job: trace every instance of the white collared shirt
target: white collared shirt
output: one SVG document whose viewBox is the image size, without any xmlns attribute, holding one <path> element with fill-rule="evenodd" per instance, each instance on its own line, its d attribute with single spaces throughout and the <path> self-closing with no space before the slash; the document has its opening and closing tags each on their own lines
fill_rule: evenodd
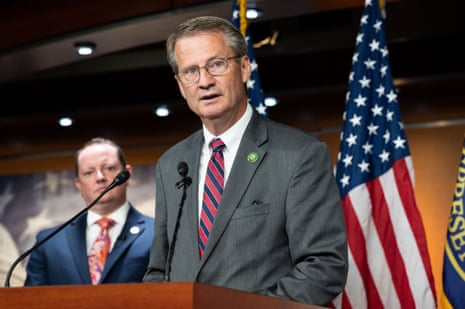
<svg viewBox="0 0 465 309">
<path fill-rule="evenodd" d="M 109 229 L 109 236 L 111 241 L 110 252 L 114 245 L 124 226 L 129 209 L 129 205 L 127 201 L 123 206 L 120 207 L 115 211 L 107 216 L 115 221 L 116 223 L 113 227 Z M 87 254 L 89 254 L 91 246 L 99 234 L 100 232 L 100 227 L 96 221 L 103 217 L 89 209 L 87 216 L 86 241 Z"/>
<path fill-rule="evenodd" d="M 199 176 L 198 198 L 199 202 L 199 221 L 201 212 L 205 178 L 208 162 L 212 153 L 212 150 L 209 146 L 210 141 L 214 138 L 221 138 L 225 145 L 223 152 L 224 160 L 224 184 L 226 186 L 230 171 L 239 147 L 243 135 L 248 125 L 253 113 L 252 106 L 247 104 L 246 110 L 243 116 L 229 129 L 219 136 L 213 136 L 203 125 L 204 143 L 200 157 Z"/>
</svg>

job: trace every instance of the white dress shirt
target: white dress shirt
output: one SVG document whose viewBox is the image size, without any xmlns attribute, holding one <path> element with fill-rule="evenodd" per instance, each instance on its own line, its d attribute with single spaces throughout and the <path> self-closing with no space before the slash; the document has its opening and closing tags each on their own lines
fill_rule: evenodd
<svg viewBox="0 0 465 309">
<path fill-rule="evenodd" d="M 212 150 L 209 146 L 210 141 L 215 138 L 219 138 L 224 142 L 225 146 L 223 151 L 224 161 L 224 185 L 226 186 L 230 171 L 240 144 L 243 135 L 252 116 L 253 111 L 251 105 L 247 104 L 246 112 L 244 114 L 232 127 L 219 136 L 213 136 L 203 125 L 204 139 L 204 143 L 200 157 L 199 176 L 198 198 L 199 204 L 199 221 L 202 208 L 203 195 L 205 178 L 207 170 L 208 163 L 212 153 Z"/>
<path fill-rule="evenodd" d="M 123 206 L 119 207 L 116 211 L 105 217 L 108 217 L 112 219 L 117 223 L 109 229 L 109 236 L 111 241 L 110 252 L 114 245 L 124 226 L 129 209 L 129 205 L 127 201 Z M 102 216 L 90 210 L 89 209 L 87 216 L 86 242 L 87 250 L 88 255 L 92 246 L 92 245 L 99 234 L 101 229 L 97 222 Z"/>
</svg>

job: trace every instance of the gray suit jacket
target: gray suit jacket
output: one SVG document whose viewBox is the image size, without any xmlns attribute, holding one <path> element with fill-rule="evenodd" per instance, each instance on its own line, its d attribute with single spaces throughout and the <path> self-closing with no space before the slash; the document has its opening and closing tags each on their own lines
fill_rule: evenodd
<svg viewBox="0 0 465 309">
<path fill-rule="evenodd" d="M 343 290 L 348 269 L 346 231 L 340 196 L 333 176 L 331 160 L 327 145 L 306 133 L 262 117 L 255 113 L 243 137 L 230 173 L 203 258 L 199 259 L 198 242 L 198 170 L 203 137 L 201 130 L 169 149 L 159 160 L 156 167 L 156 228 L 148 270 L 144 278 L 145 282 L 163 281 L 167 266 L 167 260 L 183 190 L 177 188 L 176 184 L 180 179 L 177 169 L 179 162 L 184 161 L 188 164 L 192 183 L 188 188 L 172 256 L 170 280 L 199 282 L 289 299 L 309 304 L 326 305 Z M 256 161 L 248 159 L 253 152 L 259 156 Z"/>
</svg>

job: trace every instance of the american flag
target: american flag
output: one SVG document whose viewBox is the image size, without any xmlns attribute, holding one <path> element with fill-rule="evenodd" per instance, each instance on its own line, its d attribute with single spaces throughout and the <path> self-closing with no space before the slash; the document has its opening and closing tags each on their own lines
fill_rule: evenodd
<svg viewBox="0 0 465 309">
<path fill-rule="evenodd" d="M 464 245 L 463 247 L 463 222 L 465 219 L 465 215 L 463 212 L 463 206 L 465 203 L 465 193 L 464 189 L 465 183 L 465 141 L 464 139 L 462 150 L 461 157 L 453 199 L 450 212 L 450 218 L 446 238 L 443 265 L 443 275 L 442 273 L 444 295 L 442 295 L 443 299 L 443 303 L 448 304 L 443 308 L 465 308 L 465 263 L 463 260 Z"/>
<path fill-rule="evenodd" d="M 436 300 L 434 283 L 422 219 L 417 206 L 414 194 L 414 175 L 412 161 L 401 117 L 397 92 L 392 79 L 382 15 L 377 0 L 366 0 L 353 56 L 340 141 L 340 151 L 337 158 L 336 177 L 341 195 L 347 226 L 349 250 L 349 272 L 346 286 L 343 292 L 332 304 L 337 308 L 436 308 Z"/>
<path fill-rule="evenodd" d="M 253 43 L 250 36 L 250 31 L 248 26 L 248 22 L 245 16 L 245 12 L 247 7 L 247 0 L 233 0 L 233 5 L 231 22 L 239 29 L 245 37 L 247 42 L 248 50 L 248 56 L 250 60 L 252 69 L 251 76 L 247 84 L 249 100 L 251 104 L 259 113 L 263 115 L 268 116 L 268 112 L 266 107 L 264 104 L 264 96 L 262 91 L 261 84 L 258 71 L 258 66 L 255 57 Z"/>
</svg>

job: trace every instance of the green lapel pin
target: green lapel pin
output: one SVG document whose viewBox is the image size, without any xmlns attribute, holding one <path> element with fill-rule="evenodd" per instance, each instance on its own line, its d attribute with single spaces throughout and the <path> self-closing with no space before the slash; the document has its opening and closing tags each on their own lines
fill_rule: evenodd
<svg viewBox="0 0 465 309">
<path fill-rule="evenodd" d="M 252 163 L 255 163 L 258 159 L 259 157 L 257 153 L 255 152 L 250 152 L 247 157 L 247 160 Z"/>
</svg>

